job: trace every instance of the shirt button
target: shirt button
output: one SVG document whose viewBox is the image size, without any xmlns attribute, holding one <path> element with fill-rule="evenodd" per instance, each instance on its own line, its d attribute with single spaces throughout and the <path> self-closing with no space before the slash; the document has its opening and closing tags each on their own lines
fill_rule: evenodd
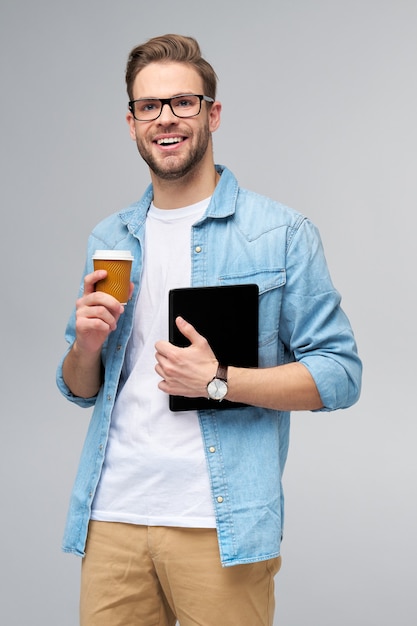
<svg viewBox="0 0 417 626">
<path fill-rule="evenodd" d="M 214 453 L 216 450 L 214 446 L 211 446 L 209 449 L 210 453 Z"/>
<path fill-rule="evenodd" d="M 107 401 L 109 401 L 109 403 L 112 399 L 112 397 L 109 393 L 109 395 L 107 395 Z"/>
<path fill-rule="evenodd" d="M 219 496 L 218 495 L 217 500 L 218 503 L 222 503 L 224 500 L 225 499 L 221 496 Z"/>
<path fill-rule="evenodd" d="M 201 246 L 196 246 L 195 248 L 195 252 L 198 253 L 200 253 L 202 250 Z"/>
</svg>

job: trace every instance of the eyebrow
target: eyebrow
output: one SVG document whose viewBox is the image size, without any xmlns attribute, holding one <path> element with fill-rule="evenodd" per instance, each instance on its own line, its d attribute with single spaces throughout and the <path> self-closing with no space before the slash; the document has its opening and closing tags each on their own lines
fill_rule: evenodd
<svg viewBox="0 0 417 626">
<path fill-rule="evenodd" d="M 194 92 L 190 91 L 184 91 L 180 92 L 177 92 L 179 93 L 166 97 L 166 98 L 154 96 L 141 96 L 135 99 L 148 99 L 152 100 L 153 99 L 160 100 L 169 99 L 181 96 L 194 95 L 199 95 Z"/>
</svg>

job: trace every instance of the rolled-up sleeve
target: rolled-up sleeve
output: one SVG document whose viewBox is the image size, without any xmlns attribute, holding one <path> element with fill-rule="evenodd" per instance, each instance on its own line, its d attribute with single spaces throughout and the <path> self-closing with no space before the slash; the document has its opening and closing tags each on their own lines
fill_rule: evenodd
<svg viewBox="0 0 417 626">
<path fill-rule="evenodd" d="M 361 388 L 362 366 L 352 328 L 347 317 L 341 307 L 341 296 L 333 286 L 327 265 L 320 236 L 316 227 L 308 220 L 304 220 L 289 242 L 287 253 L 287 279 L 281 315 L 280 330 L 282 339 L 297 361 L 305 365 L 311 374 L 317 386 L 323 405 L 322 411 L 328 411 L 349 407 L 358 400 Z"/>
<path fill-rule="evenodd" d="M 97 396 L 89 398 L 84 398 L 74 395 L 66 384 L 63 375 L 63 364 L 75 340 L 75 322 L 76 318 L 75 309 L 74 309 L 68 322 L 65 333 L 65 338 L 68 345 L 67 349 L 58 365 L 56 373 L 56 383 L 59 390 L 65 398 L 83 408 L 88 408 L 95 405 Z M 80 294 L 82 289 L 80 288 Z"/>
</svg>

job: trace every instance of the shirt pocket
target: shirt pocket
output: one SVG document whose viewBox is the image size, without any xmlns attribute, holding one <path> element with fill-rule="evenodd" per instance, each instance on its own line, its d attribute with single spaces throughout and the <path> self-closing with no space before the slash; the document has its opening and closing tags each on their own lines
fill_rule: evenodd
<svg viewBox="0 0 417 626">
<path fill-rule="evenodd" d="M 265 366 L 276 364 L 277 354 L 277 348 L 279 332 L 279 323 L 282 303 L 283 289 L 286 283 L 286 272 L 284 268 L 272 268 L 262 269 L 258 268 L 244 272 L 223 274 L 219 277 L 221 285 L 242 284 L 257 284 L 259 289 L 259 366 Z"/>
</svg>

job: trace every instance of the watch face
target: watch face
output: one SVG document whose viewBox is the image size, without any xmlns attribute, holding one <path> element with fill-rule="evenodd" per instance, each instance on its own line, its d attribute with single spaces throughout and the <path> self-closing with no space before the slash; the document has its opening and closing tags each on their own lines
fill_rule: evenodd
<svg viewBox="0 0 417 626">
<path fill-rule="evenodd" d="M 215 378 L 208 384 L 207 389 L 209 397 L 214 400 L 222 400 L 226 396 L 227 392 L 227 382 L 219 378 Z"/>
</svg>

